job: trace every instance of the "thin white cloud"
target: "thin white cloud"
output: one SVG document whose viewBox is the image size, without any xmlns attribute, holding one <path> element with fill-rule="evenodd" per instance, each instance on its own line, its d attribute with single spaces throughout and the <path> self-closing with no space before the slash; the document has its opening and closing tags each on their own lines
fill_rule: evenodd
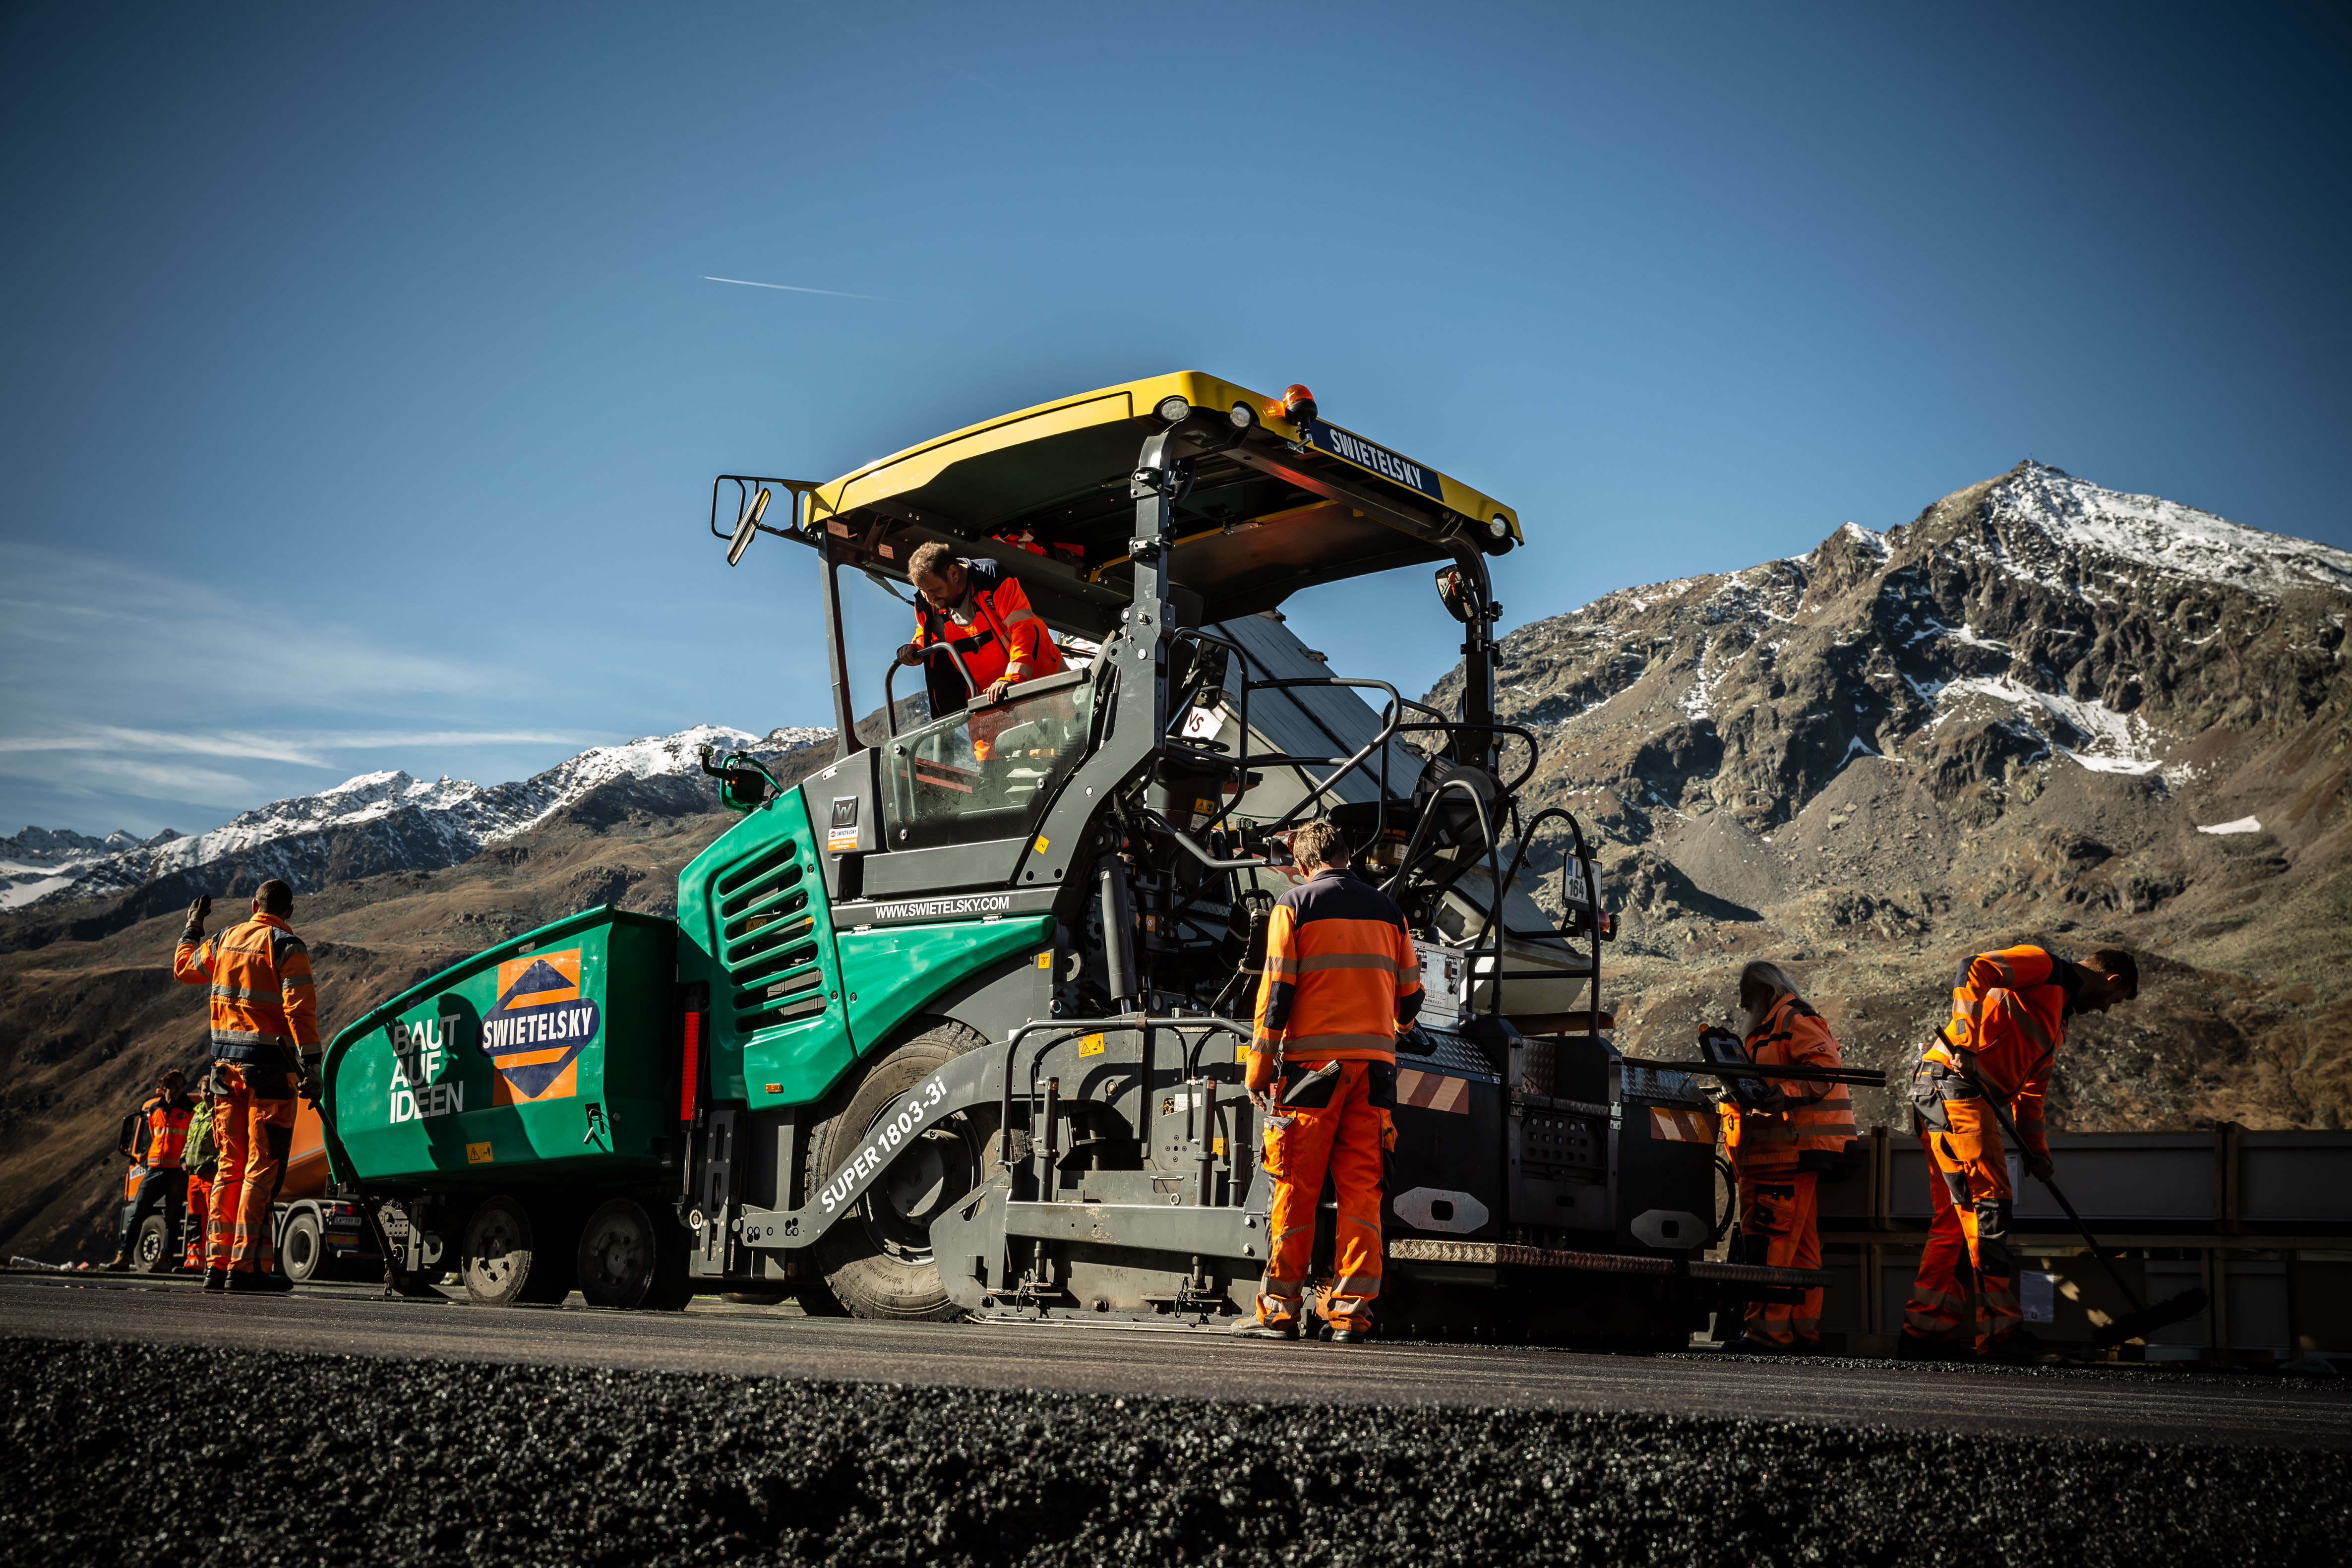
<svg viewBox="0 0 2352 1568">
<path fill-rule="evenodd" d="M 786 291 L 888 302 L 892 302 L 882 297 L 806 287 L 717 277 L 704 274 L 705 280 Z"/>
<path fill-rule="evenodd" d="M 250 804 L 257 791 L 256 784 L 242 776 L 202 768 L 110 760 L 101 773 L 85 780 L 69 775 L 47 780 L 58 795 L 72 798 L 91 799 L 125 796 L 176 804 L 238 808 Z M 17 772 L 0 763 L 0 773 Z"/>
<path fill-rule="evenodd" d="M 403 747 L 526 744 L 587 745 L 591 741 L 577 734 L 541 731 L 380 731 L 313 734 L 295 739 L 242 732 L 194 732 L 93 726 L 74 732 L 45 735 L 0 736 L 0 752 L 137 752 L 200 755 L 285 763 L 318 768 L 332 765 L 320 752 Z"/>
</svg>

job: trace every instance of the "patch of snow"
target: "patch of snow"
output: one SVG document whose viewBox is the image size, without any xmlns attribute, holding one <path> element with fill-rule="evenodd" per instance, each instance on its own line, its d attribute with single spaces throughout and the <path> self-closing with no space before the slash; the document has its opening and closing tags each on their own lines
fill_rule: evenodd
<svg viewBox="0 0 2352 1568">
<path fill-rule="evenodd" d="M 1913 689 L 1936 705 L 1937 711 L 1929 727 L 1936 728 L 1956 714 L 1958 703 L 1970 697 L 1989 699 L 2020 711 L 2039 709 L 2042 719 L 2028 721 L 2052 747 L 2093 771 L 2136 774 L 2155 773 L 2163 765 L 2154 751 L 2166 738 L 2137 714 L 2119 714 L 2100 703 L 2042 691 L 2006 676 L 1995 678 L 1969 677 L 1930 687 L 1913 680 Z M 2072 745 L 2051 731 L 2059 728 L 2078 739 Z"/>
<path fill-rule="evenodd" d="M 2225 823 L 2210 826 L 2200 826 L 2197 830 L 2201 833 L 2218 835 L 2231 835 L 2261 832 L 2263 828 L 2257 817 L 2252 816 Z"/>
</svg>

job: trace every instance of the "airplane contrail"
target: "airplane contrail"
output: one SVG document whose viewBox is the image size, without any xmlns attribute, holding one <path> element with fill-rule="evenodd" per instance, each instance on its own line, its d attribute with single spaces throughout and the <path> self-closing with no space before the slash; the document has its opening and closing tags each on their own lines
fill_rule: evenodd
<svg viewBox="0 0 2352 1568">
<path fill-rule="evenodd" d="M 788 291 L 889 302 L 883 297 L 804 287 L 716 277 L 711 275 L 704 275 L 705 280 Z"/>
</svg>

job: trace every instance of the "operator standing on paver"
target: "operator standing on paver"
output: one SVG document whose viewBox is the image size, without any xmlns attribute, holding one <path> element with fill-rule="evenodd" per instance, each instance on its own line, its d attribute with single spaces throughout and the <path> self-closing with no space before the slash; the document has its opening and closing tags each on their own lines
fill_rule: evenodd
<svg viewBox="0 0 2352 1568">
<path fill-rule="evenodd" d="M 1753 1106 L 1743 1106 L 1735 1096 L 1723 1103 L 1727 1140 L 1737 1179 L 1744 1254 L 1738 1261 L 1810 1270 L 1821 1268 L 1816 1202 L 1819 1171 L 1857 1135 L 1846 1086 L 1767 1079 Z M 1742 971 L 1738 993 L 1747 1053 L 1756 1066 L 1839 1069 L 1843 1067 L 1840 1047 L 1822 1019 L 1800 994 L 1794 981 L 1776 964 L 1757 961 Z M 1749 1301 L 1742 1334 L 1725 1348 L 1771 1352 L 1818 1351 L 1823 1291 L 1813 1288 L 1799 1302 Z"/>
<path fill-rule="evenodd" d="M 953 556 L 946 545 L 934 541 L 918 547 L 908 559 L 908 575 L 918 593 L 918 625 L 914 639 L 898 651 L 902 665 L 927 665 L 927 686 L 933 719 L 961 709 L 977 694 L 999 700 L 1010 686 L 1062 671 L 1065 662 L 1045 623 L 1031 607 L 1020 582 L 988 561 L 967 561 Z M 932 657 L 932 648 L 952 649 L 952 656 Z"/>
<path fill-rule="evenodd" d="M 169 1069 L 157 1079 L 155 1093 L 139 1108 L 134 1143 L 121 1151 L 132 1159 L 137 1175 L 124 1207 L 118 1254 L 104 1268 L 110 1271 L 123 1271 L 131 1266 L 131 1251 L 140 1226 L 148 1215 L 160 1211 L 165 1215 L 167 1252 L 173 1226 L 182 1220 L 186 1194 L 186 1180 L 180 1155 L 194 1107 L 184 1093 L 184 1075 Z"/>
<path fill-rule="evenodd" d="M 1255 1318 L 1232 1330 L 1238 1337 L 1296 1340 L 1327 1164 L 1338 1196 L 1333 1280 L 1320 1305 L 1327 1338 L 1344 1344 L 1367 1339 L 1383 1270 L 1382 1170 L 1396 1100 L 1395 1037 L 1416 1015 L 1422 1003 L 1418 955 L 1396 903 L 1348 869 L 1344 840 L 1331 823 L 1315 820 L 1296 829 L 1289 839 L 1293 860 L 1309 878 L 1277 899 L 1271 915 L 1245 1084 L 1265 1121 L 1262 1165 L 1273 1183 L 1270 1254 Z"/>
<path fill-rule="evenodd" d="M 2035 945 L 2021 945 L 1965 959 L 1955 975 L 1951 1019 L 1924 1048 L 1915 1069 L 1911 1096 L 1929 1160 L 1933 1217 L 1897 1352 L 1907 1359 L 2030 1361 L 2041 1349 L 2039 1338 L 2023 1327 L 2008 1236 L 2014 1200 L 1998 1115 L 1988 1096 L 2010 1112 L 2028 1171 L 2042 1181 L 2053 1174 L 2042 1111 L 2048 1079 L 2067 1018 L 2078 1012 L 2100 1013 L 2137 994 L 2137 964 L 2129 952 L 2101 949 L 2086 963 L 2062 960 Z M 1964 1268 L 1973 1274 L 1973 1288 L 1961 1278 Z"/>
<path fill-rule="evenodd" d="M 275 1271 L 273 1203 L 284 1176 L 296 1119 L 296 1090 L 313 1089 L 320 1054 L 314 991 L 308 950 L 288 923 L 294 904 L 290 886 L 272 878 L 256 889 L 250 919 L 206 941 L 202 925 L 212 902 L 206 896 L 193 903 L 175 954 L 174 977 L 191 984 L 209 984 L 211 1037 L 219 1093 L 214 1127 L 220 1152 L 206 1245 L 205 1289 L 246 1291 L 290 1290 L 293 1282 Z"/>
</svg>

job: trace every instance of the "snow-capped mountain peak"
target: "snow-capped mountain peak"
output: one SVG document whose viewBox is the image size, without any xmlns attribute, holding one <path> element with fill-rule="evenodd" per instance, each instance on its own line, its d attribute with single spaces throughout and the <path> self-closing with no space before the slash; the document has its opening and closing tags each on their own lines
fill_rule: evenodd
<svg viewBox="0 0 2352 1568">
<path fill-rule="evenodd" d="M 168 833 L 143 843 L 120 833 L 104 841 L 36 828 L 0 843 L 0 908 L 118 893 L 228 860 L 258 878 L 278 875 L 304 890 L 317 885 L 331 864 L 348 863 L 354 836 L 366 841 L 357 863 L 371 868 L 436 868 L 463 861 L 487 847 L 530 830 L 608 784 L 687 777 L 698 773 L 699 747 L 710 745 L 778 755 L 834 740 L 830 729 L 792 728 L 759 734 L 731 727 L 700 724 L 677 732 L 590 749 L 527 780 L 488 786 L 446 776 L 427 781 L 396 770 L 361 774 L 319 792 L 258 805 L 206 833 L 186 837 Z"/>
<path fill-rule="evenodd" d="M 2028 460 L 1996 483 L 1987 496 L 1992 523 L 2004 538 L 2015 539 L 2021 530 L 2032 530 L 2062 550 L 2098 552 L 2178 576 L 2218 584 L 2272 598 L 2296 587 L 2352 590 L 2352 553 L 2325 544 L 2250 528 L 2162 498 L 2109 490 L 2050 466 Z"/>
</svg>

